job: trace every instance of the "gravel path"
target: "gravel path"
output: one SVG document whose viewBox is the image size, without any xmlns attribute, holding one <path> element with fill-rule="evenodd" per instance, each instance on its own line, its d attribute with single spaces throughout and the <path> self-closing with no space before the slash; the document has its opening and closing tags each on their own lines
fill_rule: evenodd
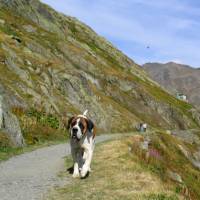
<svg viewBox="0 0 200 200">
<path fill-rule="evenodd" d="M 61 179 L 59 179 L 58 174 L 60 172 L 66 170 L 64 164 L 64 157 L 70 154 L 70 148 L 69 144 L 61 144 L 39 149 L 32 152 L 26 153 L 12 158 L 7 161 L 0 163 L 0 200 L 41 200 L 44 196 L 45 192 L 49 189 L 54 186 L 58 186 L 63 184 Z M 96 143 L 108 140 L 117 136 L 115 135 L 101 135 L 96 138 Z"/>
</svg>

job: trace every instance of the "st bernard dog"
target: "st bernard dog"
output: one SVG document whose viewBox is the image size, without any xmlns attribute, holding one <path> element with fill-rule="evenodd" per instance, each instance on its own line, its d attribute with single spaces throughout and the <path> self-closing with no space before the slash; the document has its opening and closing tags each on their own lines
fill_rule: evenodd
<svg viewBox="0 0 200 200">
<path fill-rule="evenodd" d="M 70 135 L 70 139 L 71 153 L 73 160 L 74 163 L 73 168 L 73 177 L 75 178 L 79 177 L 84 178 L 88 176 L 91 169 L 90 167 L 93 154 L 93 153 L 95 142 L 94 137 L 95 139 L 95 127 L 93 123 L 90 119 L 88 119 L 86 115 L 87 115 L 88 110 L 86 110 L 82 115 L 78 115 L 73 117 L 69 119 L 68 123 L 68 127 Z"/>
</svg>

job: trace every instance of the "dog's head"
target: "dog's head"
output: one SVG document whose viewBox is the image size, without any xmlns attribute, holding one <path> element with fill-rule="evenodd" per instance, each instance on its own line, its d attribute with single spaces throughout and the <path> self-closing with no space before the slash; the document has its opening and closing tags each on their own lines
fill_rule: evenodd
<svg viewBox="0 0 200 200">
<path fill-rule="evenodd" d="M 94 125 L 92 121 L 84 116 L 80 115 L 78 115 L 78 116 L 70 118 L 68 122 L 68 126 L 67 128 L 69 129 L 70 135 L 71 138 L 79 141 L 87 132 L 92 132 L 92 131 L 94 127 Z"/>
</svg>

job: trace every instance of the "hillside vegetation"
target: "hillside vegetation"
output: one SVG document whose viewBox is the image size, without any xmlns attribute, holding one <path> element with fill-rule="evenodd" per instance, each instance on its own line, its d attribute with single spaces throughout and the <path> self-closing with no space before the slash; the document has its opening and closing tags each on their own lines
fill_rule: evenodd
<svg viewBox="0 0 200 200">
<path fill-rule="evenodd" d="M 66 16 L 55 11 L 51 8 L 37 0 L 9 0 L 0 2 L 0 88 L 1 94 L 9 104 L 13 113 L 18 117 L 26 143 L 30 144 L 45 140 L 51 137 L 53 141 L 58 136 L 61 140 L 65 134 L 64 124 L 68 117 L 88 109 L 90 117 L 93 119 L 98 128 L 99 132 L 124 132 L 135 129 L 137 122 L 145 121 L 153 127 L 160 127 L 170 129 L 181 128 L 179 129 L 195 128 L 199 127 L 199 119 L 193 114 L 191 105 L 177 100 L 162 89 L 148 77 L 141 67 L 134 62 L 102 37 L 98 36 L 93 30 L 73 17 Z M 58 132 L 60 133 L 53 136 L 53 134 Z"/>
</svg>

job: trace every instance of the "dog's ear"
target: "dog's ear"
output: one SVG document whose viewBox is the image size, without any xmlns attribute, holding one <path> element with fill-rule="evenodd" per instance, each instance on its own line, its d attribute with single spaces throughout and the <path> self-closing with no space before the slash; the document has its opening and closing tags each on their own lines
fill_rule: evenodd
<svg viewBox="0 0 200 200">
<path fill-rule="evenodd" d="M 92 132 L 92 131 L 94 127 L 94 123 L 89 119 L 88 118 L 87 123 L 88 131 L 91 132 Z"/>
<path fill-rule="evenodd" d="M 69 129 L 70 127 L 70 125 L 72 121 L 75 117 L 70 117 L 72 118 L 69 118 L 66 128 Z"/>
</svg>

